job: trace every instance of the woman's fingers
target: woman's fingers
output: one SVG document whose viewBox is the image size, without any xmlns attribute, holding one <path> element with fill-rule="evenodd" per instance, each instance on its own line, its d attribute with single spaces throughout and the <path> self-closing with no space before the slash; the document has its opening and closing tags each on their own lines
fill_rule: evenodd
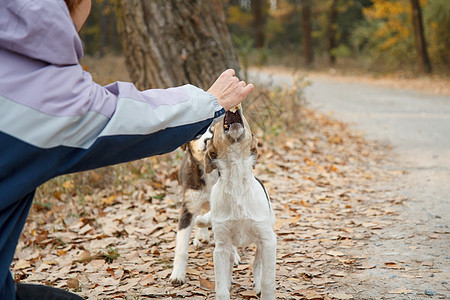
<svg viewBox="0 0 450 300">
<path fill-rule="evenodd" d="M 228 69 L 221 74 L 208 91 L 215 96 L 218 100 L 220 105 L 227 110 L 234 107 L 240 103 L 253 91 L 254 87 L 251 83 L 247 85 L 245 81 L 240 81 L 235 75 L 235 71 L 232 69 Z"/>
</svg>

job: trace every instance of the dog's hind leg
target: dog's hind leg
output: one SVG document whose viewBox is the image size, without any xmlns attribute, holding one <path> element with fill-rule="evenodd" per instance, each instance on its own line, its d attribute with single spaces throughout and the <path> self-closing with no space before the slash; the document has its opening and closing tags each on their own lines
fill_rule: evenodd
<svg viewBox="0 0 450 300">
<path fill-rule="evenodd" d="M 271 300 L 275 299 L 275 284 L 276 262 L 276 235 L 272 231 L 269 235 L 269 232 L 261 243 L 261 275 L 261 300 Z"/>
<path fill-rule="evenodd" d="M 261 246 L 257 246 L 256 253 L 253 265 L 254 279 L 254 287 L 256 294 L 257 294 L 259 298 L 261 294 L 261 287 L 262 267 L 262 251 L 260 250 Z"/>
<path fill-rule="evenodd" d="M 171 283 L 176 285 L 183 284 L 185 281 L 187 261 L 188 259 L 188 247 L 191 233 L 193 225 L 193 216 L 186 207 L 183 207 L 182 214 L 179 221 L 179 226 L 176 237 L 176 243 L 175 254 L 172 273 L 169 279 Z"/>
</svg>

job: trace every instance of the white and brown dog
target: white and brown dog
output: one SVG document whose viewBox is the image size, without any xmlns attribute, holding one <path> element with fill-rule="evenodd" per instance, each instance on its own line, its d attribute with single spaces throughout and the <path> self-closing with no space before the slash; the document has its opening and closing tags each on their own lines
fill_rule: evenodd
<svg viewBox="0 0 450 300">
<path fill-rule="evenodd" d="M 178 180 L 183 192 L 182 210 L 179 220 L 176 241 L 175 255 L 173 265 L 173 270 L 169 279 L 172 284 L 177 285 L 183 284 L 186 280 L 186 268 L 189 254 L 188 249 L 191 233 L 193 229 L 194 221 L 197 216 L 209 211 L 211 189 L 218 178 L 218 171 L 215 170 L 206 174 L 204 170 L 204 160 L 207 142 L 211 139 L 213 134 L 211 128 L 198 139 L 192 141 L 182 146 L 182 149 L 187 152 L 183 160 L 178 173 Z M 210 242 L 210 238 L 208 228 L 204 227 L 198 227 L 195 232 L 195 236 L 192 243 L 197 247 Z M 240 260 L 236 247 L 234 247 L 234 263 L 239 264 Z"/>
<path fill-rule="evenodd" d="M 200 138 L 183 145 L 182 149 L 187 152 L 180 167 L 178 174 L 178 180 L 183 190 L 182 210 L 178 225 L 175 254 L 172 274 L 169 279 L 171 283 L 176 285 L 185 283 L 186 270 L 188 255 L 188 247 L 195 217 L 202 213 L 209 211 L 209 202 L 211 189 L 218 177 L 218 171 L 205 174 L 204 169 L 204 157 L 206 150 L 206 142 L 212 138 L 212 131 L 208 130 Z M 199 247 L 203 243 L 207 243 L 210 241 L 208 228 L 197 228 L 193 242 L 195 246 Z"/>
<path fill-rule="evenodd" d="M 205 173 L 210 174 L 218 171 L 218 178 L 211 191 L 210 204 L 210 212 L 196 218 L 196 225 L 201 226 L 212 226 L 215 242 L 214 259 L 216 299 L 229 299 L 232 279 L 232 271 L 234 259 L 234 246 L 242 247 L 254 243 L 257 247 L 254 263 L 254 285 L 256 293 L 261 295 L 261 299 L 275 299 L 276 238 L 273 228 L 275 220 L 269 197 L 262 183 L 253 174 L 253 166 L 255 162 L 257 147 L 257 140 L 252 134 L 248 123 L 242 114 L 241 108 L 234 112 L 228 111 L 223 120 L 213 127 L 213 136 L 207 142 L 207 148 L 205 158 Z"/>
</svg>

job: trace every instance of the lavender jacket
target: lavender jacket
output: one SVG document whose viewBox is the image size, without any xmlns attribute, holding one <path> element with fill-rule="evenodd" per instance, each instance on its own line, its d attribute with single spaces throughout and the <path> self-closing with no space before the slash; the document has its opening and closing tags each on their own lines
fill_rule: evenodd
<svg viewBox="0 0 450 300">
<path fill-rule="evenodd" d="M 158 89 L 138 91 L 132 83 L 119 82 L 103 87 L 92 81 L 91 75 L 83 70 L 79 63 L 82 54 L 82 44 L 63 0 L 1 0 L 0 11 L 0 299 L 14 299 L 15 286 L 9 268 L 34 195 L 36 187 L 55 176 L 104 166 L 169 152 L 205 131 L 215 118 L 222 116 L 224 111 L 213 95 L 191 85 L 167 89 Z"/>
</svg>

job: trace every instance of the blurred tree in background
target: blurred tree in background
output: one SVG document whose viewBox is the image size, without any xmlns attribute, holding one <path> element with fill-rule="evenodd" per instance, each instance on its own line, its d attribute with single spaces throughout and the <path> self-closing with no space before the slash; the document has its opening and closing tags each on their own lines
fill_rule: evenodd
<svg viewBox="0 0 450 300">
<path fill-rule="evenodd" d="M 428 43 L 428 47 L 430 55 L 430 58 L 435 65 L 440 65 L 450 72 L 450 1 L 446 0 L 429 0 L 427 5 L 424 9 L 424 15 L 425 35 Z"/>
<path fill-rule="evenodd" d="M 303 52 L 305 63 L 308 67 L 312 65 L 314 59 L 314 55 L 312 41 L 311 37 L 312 33 L 312 21 L 311 8 L 311 4 L 310 0 L 301 0 L 301 11 L 302 13 L 301 18 L 302 20 L 301 25 Z"/>
<path fill-rule="evenodd" d="M 352 67 L 379 72 L 402 70 L 412 72 L 432 70 L 441 73 L 450 73 L 450 0 L 257 0 L 221 0 L 226 16 L 227 25 L 244 71 L 250 64 L 263 65 L 269 63 L 300 67 L 309 64 L 313 67 Z M 118 0 L 94 0 L 91 15 L 81 33 L 85 43 L 86 53 L 90 55 L 102 55 L 106 52 L 122 52 L 116 28 L 116 18 L 113 9 Z M 422 17 L 423 43 L 420 40 L 413 16 L 413 2 L 417 3 Z M 159 5 L 157 1 L 141 1 Z"/>
<path fill-rule="evenodd" d="M 130 76 L 135 84 L 141 89 L 156 88 L 165 88 L 189 83 L 205 89 L 209 88 L 221 73 L 228 68 L 234 68 L 239 75 L 240 70 L 237 55 L 235 54 L 227 26 L 221 0 L 204 1 L 200 0 L 155 0 L 151 1 L 131 0 L 117 0 L 118 27 Z"/>
<path fill-rule="evenodd" d="M 264 49 L 260 50 L 257 56 L 257 61 L 261 61 L 261 50 L 265 56 L 271 56 L 276 62 L 281 58 L 285 58 L 285 64 L 300 66 L 313 63 L 314 57 L 327 57 L 333 65 L 337 58 L 347 58 L 353 55 L 350 37 L 356 23 L 364 18 L 362 8 L 372 5 L 370 0 L 322 0 L 318 1 L 290 0 L 269 0 L 262 1 L 267 12 L 264 25 L 265 35 Z M 250 0 L 229 0 L 225 2 L 227 14 L 227 21 L 234 41 L 238 41 L 235 46 L 242 49 L 242 44 L 248 48 L 249 42 L 243 44 L 242 40 L 249 41 L 256 47 L 254 39 L 255 33 L 251 26 L 253 19 L 249 4 Z"/>
<path fill-rule="evenodd" d="M 353 35 L 355 45 L 361 50 L 363 55 L 370 58 L 369 63 L 373 66 L 380 65 L 384 68 L 389 66 L 394 69 L 399 67 L 417 69 L 424 72 L 431 73 L 431 66 L 424 35 L 422 16 L 422 9 L 429 10 L 439 1 L 427 0 L 373 0 L 373 5 L 364 9 L 363 12 L 366 18 L 355 28 Z M 425 24 L 428 28 L 431 24 Z"/>
<path fill-rule="evenodd" d="M 410 0 L 411 6 L 411 10 L 412 20 L 414 32 L 414 36 L 416 47 L 417 52 L 418 64 L 420 72 L 431 73 L 432 70 L 430 60 L 428 55 L 427 44 L 425 40 L 423 25 L 422 9 L 419 0 Z"/>
<path fill-rule="evenodd" d="M 85 46 L 85 53 L 92 56 L 103 55 L 106 53 L 111 53 L 118 54 L 122 53 L 121 42 L 118 36 L 116 24 L 116 18 L 114 9 L 115 5 L 115 0 L 93 0 L 90 15 L 85 24 L 80 32 L 80 34 Z"/>
</svg>

